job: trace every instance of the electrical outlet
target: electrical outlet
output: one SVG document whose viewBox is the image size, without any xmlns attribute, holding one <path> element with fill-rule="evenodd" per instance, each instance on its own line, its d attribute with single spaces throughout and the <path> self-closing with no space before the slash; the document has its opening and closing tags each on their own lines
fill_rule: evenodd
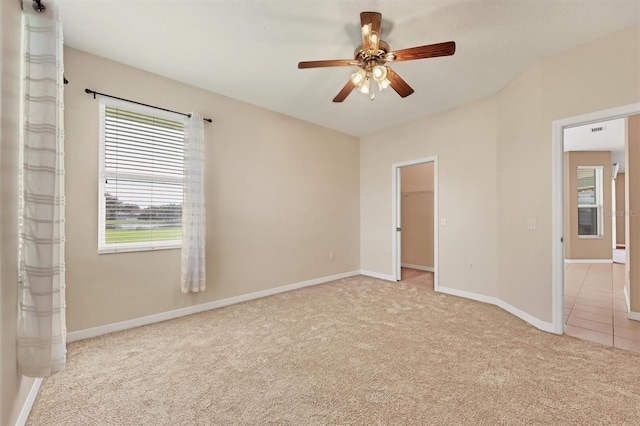
<svg viewBox="0 0 640 426">
<path fill-rule="evenodd" d="M 528 219 L 527 222 L 527 229 L 531 230 L 535 230 L 537 227 L 536 220 L 534 219 Z"/>
<path fill-rule="evenodd" d="M 444 218 L 443 217 L 440 221 L 441 226 L 446 226 L 446 219 Z"/>
<path fill-rule="evenodd" d="M 474 270 L 475 268 L 475 266 L 473 262 L 468 262 L 468 269 L 470 270 Z"/>
<path fill-rule="evenodd" d="M 329 255 L 329 259 L 331 260 L 335 260 L 334 259 L 335 256 L 333 251 L 331 251 Z"/>
</svg>

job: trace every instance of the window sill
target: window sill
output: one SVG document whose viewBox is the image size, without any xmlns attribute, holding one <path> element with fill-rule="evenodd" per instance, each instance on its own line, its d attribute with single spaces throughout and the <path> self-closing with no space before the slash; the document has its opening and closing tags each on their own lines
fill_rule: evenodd
<svg viewBox="0 0 640 426">
<path fill-rule="evenodd" d="M 134 252 L 150 251 L 169 250 L 181 249 L 181 244 L 167 244 L 169 245 L 152 246 L 120 246 L 116 248 L 108 247 L 102 247 L 98 249 L 98 254 L 112 254 Z"/>
<path fill-rule="evenodd" d="M 604 239 L 604 236 L 578 236 L 579 239 L 596 240 Z"/>
</svg>

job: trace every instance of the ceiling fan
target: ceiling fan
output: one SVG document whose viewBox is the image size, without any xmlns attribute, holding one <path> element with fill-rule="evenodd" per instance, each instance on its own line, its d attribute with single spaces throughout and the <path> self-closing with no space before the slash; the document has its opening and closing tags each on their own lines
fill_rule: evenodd
<svg viewBox="0 0 640 426">
<path fill-rule="evenodd" d="M 455 54 L 455 42 L 452 41 L 392 51 L 387 43 L 380 39 L 381 19 L 381 14 L 377 12 L 361 12 L 360 16 L 361 22 L 362 44 L 356 48 L 353 59 L 312 61 L 298 62 L 298 69 L 340 66 L 357 66 L 361 69 L 352 74 L 350 79 L 334 99 L 333 102 L 342 102 L 355 89 L 363 93 L 371 94 L 371 101 L 376 98 L 371 88 L 371 80 L 375 80 L 380 91 L 390 86 L 403 98 L 412 94 L 414 90 L 395 72 L 386 63 L 397 62 L 451 55 Z"/>
</svg>

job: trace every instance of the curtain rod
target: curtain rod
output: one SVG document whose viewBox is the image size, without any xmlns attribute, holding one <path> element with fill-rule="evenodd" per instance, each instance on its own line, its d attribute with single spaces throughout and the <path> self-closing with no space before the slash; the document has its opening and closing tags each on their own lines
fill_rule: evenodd
<svg viewBox="0 0 640 426">
<path fill-rule="evenodd" d="M 93 94 L 94 100 L 96 97 L 96 95 L 102 96 L 115 99 L 124 101 L 139 105 L 157 109 L 165 111 L 182 115 L 190 118 L 192 114 L 184 113 L 155 106 L 135 101 L 102 93 L 94 91 L 90 89 L 86 88 L 85 93 L 89 94 Z M 212 123 L 212 118 L 203 118 L 203 120 Z"/>
</svg>

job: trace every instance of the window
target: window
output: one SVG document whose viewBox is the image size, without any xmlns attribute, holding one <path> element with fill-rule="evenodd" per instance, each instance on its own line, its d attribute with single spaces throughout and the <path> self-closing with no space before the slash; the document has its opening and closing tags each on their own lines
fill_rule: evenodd
<svg viewBox="0 0 640 426">
<path fill-rule="evenodd" d="M 181 116 L 125 102 L 119 102 L 102 98 L 100 104 L 100 165 L 99 188 L 99 235 L 98 252 L 103 253 L 180 247 L 182 234 L 183 172 L 184 121 Z"/>
<path fill-rule="evenodd" d="M 578 212 L 578 237 L 603 237 L 603 185 L 602 181 L 603 167 L 589 167 L 579 166 L 577 180 Z"/>
</svg>

